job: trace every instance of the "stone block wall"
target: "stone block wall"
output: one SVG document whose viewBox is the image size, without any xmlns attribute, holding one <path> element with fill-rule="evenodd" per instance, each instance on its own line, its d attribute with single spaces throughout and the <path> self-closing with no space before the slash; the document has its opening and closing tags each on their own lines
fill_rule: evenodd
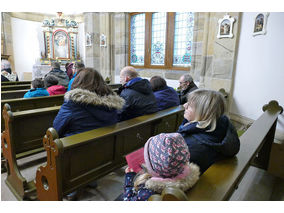
<svg viewBox="0 0 284 213">
<path fill-rule="evenodd" d="M 9 13 L 3 12 L 1 14 L 1 55 L 9 55 L 9 59 L 8 60 L 10 61 L 12 70 L 14 70 L 14 64 L 13 49 L 12 36 L 11 17 Z"/>
<path fill-rule="evenodd" d="M 208 37 L 208 41 L 206 55 L 206 69 L 204 73 L 204 87 L 217 90 L 223 87 L 227 92 L 231 93 L 233 85 L 232 85 L 235 66 L 237 49 L 239 34 L 238 30 L 240 23 L 240 13 L 229 13 L 230 16 L 235 18 L 235 21 L 233 25 L 233 38 L 223 38 L 219 39 L 217 38 L 218 28 L 219 27 L 218 22 L 219 19 L 223 18 L 226 13 L 217 13 L 209 13 Z"/>
</svg>

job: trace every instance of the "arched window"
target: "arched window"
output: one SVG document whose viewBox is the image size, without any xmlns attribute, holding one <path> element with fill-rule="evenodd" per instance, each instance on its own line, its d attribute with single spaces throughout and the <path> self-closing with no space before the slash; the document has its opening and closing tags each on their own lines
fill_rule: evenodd
<svg viewBox="0 0 284 213">
<path fill-rule="evenodd" d="M 129 20 L 129 64 L 136 67 L 147 68 L 172 69 L 178 69 L 187 70 L 191 67 L 192 53 L 193 33 L 194 21 L 194 14 L 191 12 L 181 12 L 172 13 L 158 12 L 156 13 L 131 13 Z"/>
</svg>

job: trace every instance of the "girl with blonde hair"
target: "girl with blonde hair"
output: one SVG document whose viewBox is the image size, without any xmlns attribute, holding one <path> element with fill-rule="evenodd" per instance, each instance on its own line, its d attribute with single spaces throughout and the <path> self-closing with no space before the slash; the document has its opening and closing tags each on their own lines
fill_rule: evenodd
<svg viewBox="0 0 284 213">
<path fill-rule="evenodd" d="M 184 106 L 185 110 L 184 115 L 184 119 L 178 130 L 178 131 L 184 138 L 187 144 L 191 154 L 190 162 L 196 163 L 200 168 L 201 174 L 207 170 L 213 163 L 220 159 L 227 157 L 232 157 L 238 153 L 240 146 L 240 142 L 236 130 L 228 118 L 225 114 L 225 101 L 221 93 L 211 90 L 199 89 L 192 92 L 188 95 L 188 101 Z"/>
</svg>

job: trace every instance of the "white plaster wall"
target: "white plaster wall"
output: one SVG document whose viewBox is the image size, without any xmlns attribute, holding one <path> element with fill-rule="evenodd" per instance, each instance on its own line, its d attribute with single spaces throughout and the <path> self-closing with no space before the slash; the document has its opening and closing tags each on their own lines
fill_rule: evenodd
<svg viewBox="0 0 284 213">
<path fill-rule="evenodd" d="M 230 112 L 255 120 L 262 114 L 262 106 L 272 100 L 277 100 L 282 107 L 284 107 L 284 30 L 283 26 L 284 16 L 284 12 L 278 13 L 273 12 L 268 16 L 267 29 L 267 34 L 265 35 L 252 36 L 255 17 L 257 13 L 244 13 L 242 20 L 238 56 L 235 76 L 233 96 L 233 101 L 230 110 Z M 279 140 L 284 140 L 284 112 L 279 118 L 277 126 L 277 135 Z"/>
<path fill-rule="evenodd" d="M 19 80 L 23 80 L 23 72 L 32 72 L 32 67 L 40 57 L 40 53 L 42 48 L 40 44 L 43 44 L 43 36 L 44 35 L 40 36 L 41 30 L 41 22 L 29 21 L 11 17 L 12 32 L 12 36 L 14 56 L 15 71 L 16 71 L 19 77 Z"/>
</svg>

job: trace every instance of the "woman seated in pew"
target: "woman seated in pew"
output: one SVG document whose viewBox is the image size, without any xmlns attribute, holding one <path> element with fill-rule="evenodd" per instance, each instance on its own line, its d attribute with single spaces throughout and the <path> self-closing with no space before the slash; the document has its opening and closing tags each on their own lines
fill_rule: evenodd
<svg viewBox="0 0 284 213">
<path fill-rule="evenodd" d="M 190 152 L 184 139 L 179 133 L 162 133 L 149 139 L 144 146 L 144 159 L 146 165 L 143 172 L 135 173 L 132 168 L 127 167 L 125 171 L 126 172 L 124 189 L 123 200 L 128 201 L 147 201 L 151 195 L 159 193 L 159 195 L 166 186 L 174 186 L 184 191 L 186 191 L 192 187 L 199 179 L 199 167 L 193 163 L 189 163 L 190 156 Z"/>
<path fill-rule="evenodd" d="M 124 99 L 115 94 L 105 82 L 99 72 L 91 68 L 85 68 L 78 72 L 71 86 L 71 90 L 66 93 L 64 97 L 64 102 L 53 122 L 53 126 L 56 130 L 60 138 L 84 132 L 90 130 L 110 125 L 117 123 L 117 110 L 122 108 L 125 102 Z M 78 195 L 78 191 L 75 191 L 67 195 L 67 200 L 76 200 Z M 96 180 L 88 185 L 93 188 L 97 187 Z"/>
<path fill-rule="evenodd" d="M 117 123 L 117 110 L 122 108 L 124 104 L 124 100 L 114 93 L 111 89 L 105 82 L 99 72 L 91 68 L 86 68 L 77 74 L 70 91 L 65 94 L 64 98 L 64 102 L 54 120 L 53 125 L 60 137 L 65 137 L 101 127 L 111 125 Z"/>
<path fill-rule="evenodd" d="M 51 75 L 44 78 L 44 83 L 45 87 L 47 90 L 50 96 L 62 94 L 65 94 L 66 92 L 66 88 L 64 86 L 60 85 L 58 85 L 58 80 L 55 76 Z"/>
<path fill-rule="evenodd" d="M 184 119 L 178 130 L 178 131 L 184 138 L 187 144 L 191 154 L 190 161 L 196 164 L 200 167 L 201 174 L 203 173 L 216 161 L 226 157 L 233 157 L 239 152 L 240 146 L 240 142 L 236 130 L 230 121 L 228 117 L 224 115 L 225 111 L 225 101 L 221 93 L 213 90 L 198 89 L 192 92 L 188 96 L 188 101 L 184 106 L 185 110 L 184 115 Z"/>
<path fill-rule="evenodd" d="M 44 83 L 41 79 L 38 78 L 34 79 L 31 83 L 31 85 L 32 89 L 31 89 L 26 93 L 25 93 L 23 98 L 42 97 L 40 96 L 49 96 L 49 95 L 48 91 L 44 88 Z"/>
<path fill-rule="evenodd" d="M 157 101 L 158 111 L 163 110 L 171 107 L 180 105 L 180 101 L 177 93 L 172 87 L 168 87 L 166 82 L 162 77 L 158 76 L 154 76 L 150 79 L 150 83 L 155 96 Z"/>
</svg>

